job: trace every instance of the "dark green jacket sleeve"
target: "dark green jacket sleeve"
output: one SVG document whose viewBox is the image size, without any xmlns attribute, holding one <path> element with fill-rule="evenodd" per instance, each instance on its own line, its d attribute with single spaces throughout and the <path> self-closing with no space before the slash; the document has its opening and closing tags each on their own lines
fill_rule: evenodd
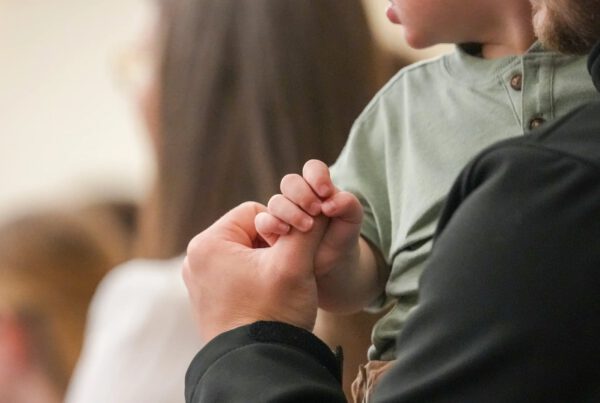
<svg viewBox="0 0 600 403">
<path fill-rule="evenodd" d="M 498 144 L 479 155 L 463 172 L 451 191 L 441 219 L 431 256 L 421 278 L 419 305 L 407 322 L 398 340 L 398 363 L 383 381 L 376 395 L 376 402 L 476 403 L 583 402 L 600 401 L 600 221 L 600 105 L 596 104 L 578 112 L 543 131 Z"/>
</svg>

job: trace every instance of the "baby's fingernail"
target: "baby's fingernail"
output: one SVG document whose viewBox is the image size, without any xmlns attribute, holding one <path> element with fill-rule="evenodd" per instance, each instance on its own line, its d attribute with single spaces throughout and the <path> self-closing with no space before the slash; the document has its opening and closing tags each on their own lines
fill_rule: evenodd
<svg viewBox="0 0 600 403">
<path fill-rule="evenodd" d="M 329 200 L 322 203 L 322 208 L 324 212 L 326 211 L 330 212 L 335 209 L 335 203 L 331 200 Z"/>
<path fill-rule="evenodd" d="M 322 185 L 318 187 L 318 192 L 321 197 L 322 197 L 326 196 L 329 192 L 329 186 L 325 185 Z"/>
<path fill-rule="evenodd" d="M 290 226 L 288 224 L 284 223 L 279 223 L 278 225 L 278 229 L 280 233 L 285 233 L 289 232 L 290 228 Z"/>
<path fill-rule="evenodd" d="M 313 219 L 309 217 L 304 217 L 306 218 L 302 219 L 300 227 L 301 230 L 307 231 L 312 227 L 313 223 Z"/>
</svg>

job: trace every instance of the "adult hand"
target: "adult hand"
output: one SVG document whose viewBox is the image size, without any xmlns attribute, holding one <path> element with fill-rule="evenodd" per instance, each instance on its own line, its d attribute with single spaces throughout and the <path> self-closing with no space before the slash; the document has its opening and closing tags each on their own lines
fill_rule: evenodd
<svg viewBox="0 0 600 403">
<path fill-rule="evenodd" d="M 202 341 L 207 342 L 219 334 L 235 328 L 261 320 L 285 322 L 309 330 L 313 328 L 317 310 L 317 290 L 314 271 L 314 255 L 328 222 L 325 217 L 317 217 L 313 230 L 303 233 L 293 230 L 271 247 L 258 247 L 263 243 L 255 228 L 254 221 L 257 214 L 266 210 L 265 206 L 249 201 L 233 209 L 207 229 L 192 239 L 188 247 L 183 269 L 183 277 L 191 299 Z"/>
</svg>

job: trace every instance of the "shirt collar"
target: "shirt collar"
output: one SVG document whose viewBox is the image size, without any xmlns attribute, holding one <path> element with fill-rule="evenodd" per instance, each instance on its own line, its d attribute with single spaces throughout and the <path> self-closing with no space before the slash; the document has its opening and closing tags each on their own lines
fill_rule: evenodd
<svg viewBox="0 0 600 403">
<path fill-rule="evenodd" d="M 524 56 L 511 56 L 495 59 L 484 59 L 480 56 L 481 46 L 476 44 L 461 44 L 456 46 L 456 51 L 446 57 L 445 62 L 446 67 L 451 76 L 471 84 L 472 85 L 478 85 L 486 83 L 497 84 L 497 75 L 503 75 L 508 72 L 521 68 L 521 63 L 524 57 L 535 54 L 537 58 L 541 54 L 547 53 L 539 42 L 535 42 L 527 51 Z"/>
</svg>

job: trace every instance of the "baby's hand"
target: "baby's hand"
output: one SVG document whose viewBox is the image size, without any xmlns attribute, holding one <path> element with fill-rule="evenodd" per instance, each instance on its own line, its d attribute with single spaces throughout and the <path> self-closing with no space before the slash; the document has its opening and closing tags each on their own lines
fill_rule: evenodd
<svg viewBox="0 0 600 403">
<path fill-rule="evenodd" d="M 331 219 L 315 257 L 315 269 L 317 276 L 322 276 L 337 268 L 342 269 L 357 262 L 359 253 L 358 246 L 360 227 L 362 220 L 362 207 L 356 197 L 350 193 L 338 190 L 333 184 L 330 177 L 328 167 L 323 162 L 316 160 L 310 160 L 304 165 L 302 176 L 295 174 L 286 175 L 281 182 L 281 194 L 273 196 L 268 203 L 268 211 L 257 215 L 255 221 L 257 231 L 270 245 L 274 244 L 280 236 L 287 234 L 292 227 L 304 232 L 311 230 L 313 226 L 313 217 L 323 214 Z"/>
</svg>

